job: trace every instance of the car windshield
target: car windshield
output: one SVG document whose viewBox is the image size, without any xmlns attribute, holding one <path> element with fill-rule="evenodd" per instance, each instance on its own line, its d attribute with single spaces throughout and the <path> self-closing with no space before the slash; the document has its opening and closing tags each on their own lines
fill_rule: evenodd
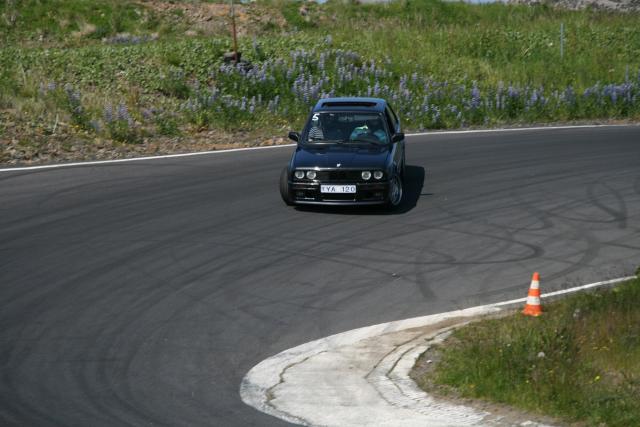
<svg viewBox="0 0 640 427">
<path fill-rule="evenodd" d="M 304 140 L 309 143 L 357 143 L 386 144 L 390 141 L 381 115 L 377 113 L 347 112 L 321 112 L 313 114 L 305 130 Z"/>
</svg>

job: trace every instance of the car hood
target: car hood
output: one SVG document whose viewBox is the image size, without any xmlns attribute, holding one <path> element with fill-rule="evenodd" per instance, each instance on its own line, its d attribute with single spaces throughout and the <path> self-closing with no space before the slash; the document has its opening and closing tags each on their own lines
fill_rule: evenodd
<svg viewBox="0 0 640 427">
<path fill-rule="evenodd" d="M 370 144 L 330 144 L 314 146 L 304 145 L 299 145 L 296 151 L 294 161 L 294 167 L 299 168 L 312 168 L 316 167 L 323 168 L 378 168 L 383 169 L 387 163 L 387 159 L 390 153 L 390 146 L 384 145 L 379 146 Z"/>
</svg>

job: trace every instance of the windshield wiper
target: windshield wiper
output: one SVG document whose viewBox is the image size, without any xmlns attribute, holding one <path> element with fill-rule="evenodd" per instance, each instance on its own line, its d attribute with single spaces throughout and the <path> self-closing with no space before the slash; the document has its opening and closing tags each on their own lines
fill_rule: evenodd
<svg viewBox="0 0 640 427">
<path fill-rule="evenodd" d="M 386 144 L 382 142 L 378 142 L 366 139 L 354 138 L 356 139 L 349 140 L 349 142 L 355 142 L 366 143 L 375 145 L 380 146 L 380 145 L 384 145 Z"/>
<path fill-rule="evenodd" d="M 308 139 L 308 143 L 319 143 L 324 144 L 324 143 L 328 144 L 337 143 L 342 143 L 347 142 L 347 140 L 341 139 L 332 139 L 334 140 L 326 139 Z"/>
</svg>

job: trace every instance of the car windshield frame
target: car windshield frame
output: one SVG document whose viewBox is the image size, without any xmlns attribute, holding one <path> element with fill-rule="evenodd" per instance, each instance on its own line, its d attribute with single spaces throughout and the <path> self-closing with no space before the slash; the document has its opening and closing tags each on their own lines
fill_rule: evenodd
<svg viewBox="0 0 640 427">
<path fill-rule="evenodd" d="M 384 117 L 382 113 L 375 111 L 347 110 L 333 110 L 331 111 L 317 111 L 312 113 L 308 119 L 300 139 L 303 144 L 315 145 L 334 144 L 345 144 L 349 145 L 366 144 L 380 146 L 388 146 L 391 142 L 391 135 Z M 357 128 L 363 126 L 354 126 L 350 135 L 342 135 L 338 138 L 327 135 L 323 135 L 323 139 L 310 139 L 310 133 L 313 127 L 314 117 L 318 116 L 319 120 L 321 115 L 330 115 L 332 114 L 343 115 L 347 114 L 355 116 L 371 116 L 371 119 L 361 119 L 362 122 L 376 118 L 385 134 L 386 141 L 381 141 L 378 137 L 371 134 L 367 135 L 366 138 L 356 138 L 352 139 L 351 135 Z"/>
</svg>

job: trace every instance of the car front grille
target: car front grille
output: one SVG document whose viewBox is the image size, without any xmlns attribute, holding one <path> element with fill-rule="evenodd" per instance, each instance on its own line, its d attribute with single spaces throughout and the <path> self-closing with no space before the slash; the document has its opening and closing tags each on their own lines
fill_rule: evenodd
<svg viewBox="0 0 640 427">
<path fill-rule="evenodd" d="M 321 196 L 320 200 L 328 202 L 338 202 L 351 201 L 355 201 L 357 200 L 356 195 L 352 194 L 333 194 L 331 195 L 325 195 Z"/>
<path fill-rule="evenodd" d="M 318 171 L 316 179 L 322 182 L 355 182 L 361 180 L 361 171 L 357 170 L 328 170 L 324 171 Z"/>
</svg>

